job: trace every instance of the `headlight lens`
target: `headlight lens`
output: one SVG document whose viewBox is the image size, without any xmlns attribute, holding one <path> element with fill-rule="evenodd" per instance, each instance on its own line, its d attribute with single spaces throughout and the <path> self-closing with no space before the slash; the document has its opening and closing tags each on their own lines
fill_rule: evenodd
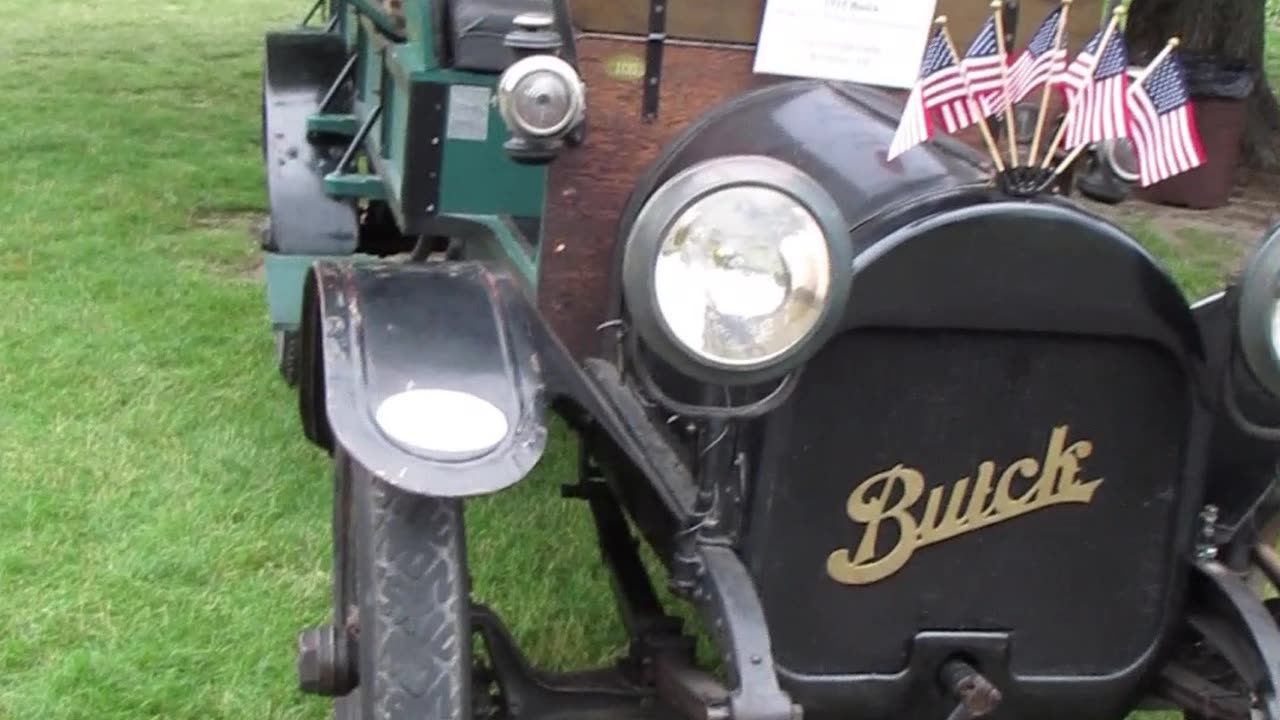
<svg viewBox="0 0 1280 720">
<path fill-rule="evenodd" d="M 853 256 L 847 225 L 837 204 L 818 182 L 792 165 L 762 155 L 724 156 L 700 162 L 676 174 L 652 192 L 628 229 L 623 260 L 623 289 L 630 319 L 647 346 L 676 368 L 693 377 L 719 384 L 749 384 L 779 377 L 807 358 L 821 344 L 820 337 L 832 331 L 848 296 Z"/>
<path fill-rule="evenodd" d="M 743 186 L 720 191 L 697 200 L 677 218 L 663 240 L 654 271 L 654 283 L 659 313 L 676 339 L 695 354 L 725 365 L 757 364 L 775 358 L 806 338 L 818 324 L 829 296 L 831 267 L 825 236 L 814 215 L 790 197 L 771 188 Z"/>
<path fill-rule="evenodd" d="M 571 65 L 553 55 L 535 55 L 519 60 L 506 70 L 499 82 L 498 91 L 499 110 L 508 127 L 514 134 L 532 138 L 553 138 L 571 131 L 583 117 L 585 109 L 585 91 L 581 80 Z"/>
</svg>

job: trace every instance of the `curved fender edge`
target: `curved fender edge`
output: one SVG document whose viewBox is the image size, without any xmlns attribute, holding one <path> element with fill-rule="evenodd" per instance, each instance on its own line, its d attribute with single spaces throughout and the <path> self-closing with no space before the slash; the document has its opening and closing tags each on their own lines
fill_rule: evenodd
<svg viewBox="0 0 1280 720">
<path fill-rule="evenodd" d="M 538 353 L 528 320 L 527 303 L 513 279 L 476 262 L 456 262 L 426 265 L 377 262 L 356 264 L 317 261 L 308 278 L 306 303 L 319 305 L 305 316 L 303 342 L 312 342 L 303 393 L 324 410 L 319 414 L 302 399 L 304 426 L 311 441 L 331 449 L 338 444 L 377 477 L 408 492 L 441 497 L 465 497 L 497 492 L 521 480 L 542 456 L 546 441 L 544 386 Z M 452 398 L 469 402 L 460 409 L 445 402 Z M 418 438 L 423 428 L 437 428 Z M 484 411 L 467 415 L 468 408 Z"/>
<path fill-rule="evenodd" d="M 1203 617 L 1221 618 L 1244 644 L 1230 642 L 1230 638 L 1218 638 L 1219 650 L 1234 656 L 1245 652 L 1253 654 L 1256 665 L 1266 676 L 1250 680 L 1259 680 L 1271 690 L 1261 698 L 1270 717 L 1280 717 L 1280 628 L 1271 614 L 1243 579 L 1220 562 L 1210 560 L 1194 563 L 1195 568 L 1190 618 L 1193 625 L 1203 624 Z M 1249 659 L 1237 656 L 1236 661 L 1243 664 Z M 1200 629 L 1212 630 L 1211 624 Z"/>
</svg>

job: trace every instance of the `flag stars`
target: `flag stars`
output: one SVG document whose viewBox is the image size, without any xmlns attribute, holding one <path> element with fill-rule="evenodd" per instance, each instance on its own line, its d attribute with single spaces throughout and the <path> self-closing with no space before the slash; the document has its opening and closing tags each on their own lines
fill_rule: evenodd
<svg viewBox="0 0 1280 720">
<path fill-rule="evenodd" d="M 1073 150 L 1052 172 L 1061 173 L 1092 143 L 1111 138 L 1130 138 L 1139 160 L 1141 182 L 1145 186 L 1205 164 L 1205 158 L 1182 68 L 1172 51 L 1179 45 L 1176 37 L 1131 85 L 1129 75 L 1129 57 L 1122 32 L 1116 32 L 1123 10 L 1115 11 L 1106 30 L 1098 30 L 1070 64 L 1063 39 L 1067 9 L 1065 4 L 1046 16 L 1017 60 L 1010 64 L 1003 49 L 995 16 L 988 19 L 961 58 L 947 32 L 944 18 L 937 19 L 938 28 L 926 47 L 918 81 L 909 96 L 888 153 L 888 161 L 931 138 L 940 131 L 951 134 L 979 123 L 998 172 L 1005 170 L 985 119 L 1006 104 L 1019 102 L 1037 87 L 1044 86 L 1046 99 L 1050 87 L 1061 86 L 1067 93 L 1068 109 L 1058 136 L 1053 140 L 1041 167 L 1048 169 L 1061 142 Z M 1014 165 L 1019 162 L 1011 149 Z"/>
</svg>

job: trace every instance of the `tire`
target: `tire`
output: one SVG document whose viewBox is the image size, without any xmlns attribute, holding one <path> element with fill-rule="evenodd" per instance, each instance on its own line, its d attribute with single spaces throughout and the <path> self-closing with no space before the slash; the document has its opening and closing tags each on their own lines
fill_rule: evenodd
<svg viewBox="0 0 1280 720">
<path fill-rule="evenodd" d="M 347 618 L 356 626 L 358 689 L 334 702 L 335 719 L 344 720 L 470 720 L 472 667 L 469 580 L 466 569 L 462 505 L 460 500 L 415 496 L 382 482 L 340 450 L 335 453 L 335 614 L 347 607 Z"/>
<path fill-rule="evenodd" d="M 278 371 L 288 386 L 293 387 L 297 385 L 299 373 L 299 354 L 300 345 L 298 332 L 293 330 L 275 330 L 274 334 L 275 348 L 275 358 Z"/>
<path fill-rule="evenodd" d="M 338 452 L 334 459 L 333 518 L 332 528 L 333 544 L 332 588 L 333 602 L 333 626 L 339 630 L 341 636 L 354 638 L 357 642 L 359 637 L 356 551 L 354 528 L 354 503 L 351 464 L 349 456 L 344 452 Z M 361 720 L 361 693 L 358 687 L 347 695 L 334 700 L 334 720 Z"/>
</svg>

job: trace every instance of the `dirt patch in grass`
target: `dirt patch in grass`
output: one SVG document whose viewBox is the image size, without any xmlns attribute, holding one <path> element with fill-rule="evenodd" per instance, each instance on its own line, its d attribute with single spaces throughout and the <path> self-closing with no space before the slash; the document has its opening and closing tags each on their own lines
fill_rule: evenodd
<svg viewBox="0 0 1280 720">
<path fill-rule="evenodd" d="M 1197 210 L 1160 205 L 1138 200 L 1129 200 L 1115 206 L 1092 201 L 1082 196 L 1075 197 L 1085 207 L 1122 225 L 1141 224 L 1164 237 L 1173 249 L 1203 254 L 1207 245 L 1219 245 L 1208 254 L 1218 257 L 1231 271 L 1253 250 L 1268 228 L 1280 220 L 1280 175 L 1253 171 L 1242 171 L 1242 176 L 1227 206 L 1208 210 Z"/>
<path fill-rule="evenodd" d="M 191 226 L 197 228 L 231 230 L 241 229 L 252 234 L 255 240 L 266 226 L 268 217 L 265 213 L 255 210 L 197 210 L 191 217 Z"/>
<path fill-rule="evenodd" d="M 269 227 L 269 216 L 261 211 L 238 210 L 202 210 L 195 213 L 191 220 L 191 230 L 212 230 L 229 232 L 244 237 L 250 249 L 236 248 L 234 252 L 218 254 L 208 259 L 207 265 L 218 275 L 230 278 L 260 280 L 264 278 L 263 258 L 259 249 L 261 240 Z"/>
<path fill-rule="evenodd" d="M 265 280 L 264 264 L 260 255 L 255 255 L 253 259 L 248 261 L 215 265 L 214 268 L 222 274 L 234 278 L 261 281 Z"/>
</svg>

